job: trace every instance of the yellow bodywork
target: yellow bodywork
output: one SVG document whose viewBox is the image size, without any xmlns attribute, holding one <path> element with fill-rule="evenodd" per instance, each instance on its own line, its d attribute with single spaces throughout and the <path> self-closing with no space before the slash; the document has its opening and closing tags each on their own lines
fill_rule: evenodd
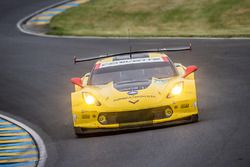
<svg viewBox="0 0 250 167">
<path fill-rule="evenodd" d="M 170 78 L 161 79 L 153 78 L 150 86 L 142 90 L 138 90 L 138 94 L 134 95 L 128 95 L 128 92 L 121 92 L 115 89 L 112 82 L 108 84 L 100 86 L 92 86 L 87 84 L 89 73 L 85 75 L 82 79 L 83 84 L 83 88 L 75 85 L 75 91 L 71 95 L 72 107 L 72 111 L 74 122 L 74 127 L 77 128 L 89 129 L 108 128 L 119 128 L 120 126 L 118 123 L 114 124 L 101 124 L 98 120 L 99 115 L 104 112 L 117 113 L 122 112 L 135 111 L 160 107 L 167 106 L 171 107 L 173 114 L 168 118 L 152 120 L 152 124 L 156 124 L 171 121 L 177 120 L 195 115 L 198 115 L 196 91 L 194 73 L 185 78 L 181 77 L 185 74 L 185 67 L 180 64 L 174 63 L 175 67 L 178 72 L 178 76 Z M 83 92 L 87 92 L 92 94 L 102 105 L 90 105 L 86 104 L 83 96 Z M 179 82 L 183 82 L 183 89 L 182 93 L 176 96 L 168 97 L 169 94 L 174 85 Z M 123 126 L 130 125 L 141 126 L 145 124 L 142 122 L 131 122 Z M 112 61 L 112 58 L 106 58 L 96 63 L 108 62 Z M 158 57 L 164 54 L 154 53 L 149 55 L 152 57 Z M 136 102 L 138 100 L 140 101 L 134 104 L 128 101 Z"/>
</svg>

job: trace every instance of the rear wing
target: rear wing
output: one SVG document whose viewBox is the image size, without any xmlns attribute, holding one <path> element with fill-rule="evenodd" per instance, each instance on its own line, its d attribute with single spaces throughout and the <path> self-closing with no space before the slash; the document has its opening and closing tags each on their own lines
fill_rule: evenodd
<svg viewBox="0 0 250 167">
<path fill-rule="evenodd" d="M 192 50 L 191 44 L 191 42 L 189 46 L 180 47 L 170 48 L 153 49 L 146 50 L 134 51 L 119 53 L 114 54 L 102 55 L 96 57 L 84 58 L 78 58 L 74 57 L 74 64 L 81 62 L 96 60 L 104 58 L 115 57 L 117 56 L 128 55 L 143 53 L 161 52 L 174 52 L 181 51 Z M 132 56 L 131 57 L 132 59 Z"/>
</svg>

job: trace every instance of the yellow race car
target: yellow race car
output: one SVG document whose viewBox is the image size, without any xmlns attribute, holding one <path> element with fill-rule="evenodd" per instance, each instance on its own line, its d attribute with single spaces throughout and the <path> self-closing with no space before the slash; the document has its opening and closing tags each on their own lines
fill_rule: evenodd
<svg viewBox="0 0 250 167">
<path fill-rule="evenodd" d="M 88 133 L 108 131 L 149 127 L 168 125 L 179 123 L 195 122 L 198 121 L 198 111 L 194 73 L 197 69 L 196 65 L 186 67 L 178 63 L 173 63 L 170 59 L 164 52 L 191 50 L 191 45 L 187 47 L 156 49 L 123 53 L 115 54 L 83 59 L 74 59 L 74 63 L 100 59 L 95 64 L 91 72 L 86 74 L 81 78 L 72 78 L 71 81 L 75 86 L 75 90 L 71 95 L 73 120 L 75 132 L 77 136 Z"/>
</svg>

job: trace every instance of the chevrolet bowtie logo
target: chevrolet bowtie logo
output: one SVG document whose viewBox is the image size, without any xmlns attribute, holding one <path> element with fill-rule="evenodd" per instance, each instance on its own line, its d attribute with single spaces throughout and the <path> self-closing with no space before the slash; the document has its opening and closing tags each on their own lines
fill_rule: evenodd
<svg viewBox="0 0 250 167">
<path fill-rule="evenodd" d="M 128 92 L 128 95 L 134 95 L 138 94 L 138 91 L 134 90 L 132 90 Z"/>
<path fill-rule="evenodd" d="M 135 104 L 138 102 L 139 102 L 139 100 L 133 101 L 129 100 L 130 103 Z"/>
</svg>

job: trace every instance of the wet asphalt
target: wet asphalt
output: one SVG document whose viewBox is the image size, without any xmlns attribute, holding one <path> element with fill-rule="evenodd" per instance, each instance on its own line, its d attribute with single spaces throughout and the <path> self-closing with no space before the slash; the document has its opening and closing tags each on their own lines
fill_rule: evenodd
<svg viewBox="0 0 250 167">
<path fill-rule="evenodd" d="M 200 122 L 196 123 L 152 130 L 83 138 L 76 138 L 73 133 L 70 98 L 70 92 L 74 89 L 68 80 L 72 77 L 79 77 L 90 70 L 94 62 L 84 63 L 76 65 L 72 63 L 73 56 L 88 57 L 99 55 L 104 53 L 129 51 L 128 39 L 66 39 L 37 37 L 21 33 L 16 27 L 16 23 L 25 16 L 35 11 L 54 3 L 59 0 L 21 0 L 0 1 L 0 108 L 7 115 L 22 121 L 38 132 L 45 141 L 49 157 L 46 166 L 65 167 L 91 166 L 124 167 L 130 166 L 135 167 L 141 166 L 145 167 L 158 166 L 191 167 L 198 166 L 209 167 L 214 166 L 218 167 L 225 166 L 229 167 L 250 166 L 250 109 L 249 105 L 250 99 L 250 40 L 242 39 L 149 39 L 133 39 L 131 42 L 134 50 L 187 45 L 191 41 L 193 48 L 192 52 L 171 53 L 167 54 L 176 62 L 180 62 L 184 65 L 197 65 L 200 70 L 196 73 L 200 115 Z"/>
</svg>

